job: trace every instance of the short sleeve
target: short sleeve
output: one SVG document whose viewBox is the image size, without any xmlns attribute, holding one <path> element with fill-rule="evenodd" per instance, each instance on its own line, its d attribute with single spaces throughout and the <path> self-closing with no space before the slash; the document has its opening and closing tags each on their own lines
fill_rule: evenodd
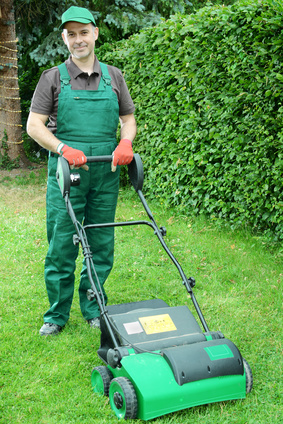
<svg viewBox="0 0 283 424">
<path fill-rule="evenodd" d="M 30 111 L 37 113 L 45 115 L 50 116 L 54 110 L 58 107 L 58 85 L 60 81 L 59 72 L 58 68 L 52 68 L 43 72 L 40 78 L 32 98 Z"/>
</svg>

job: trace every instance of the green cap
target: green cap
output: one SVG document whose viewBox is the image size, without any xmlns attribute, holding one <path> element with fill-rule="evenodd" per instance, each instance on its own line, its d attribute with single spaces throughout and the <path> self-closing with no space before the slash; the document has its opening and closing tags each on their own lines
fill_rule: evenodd
<svg viewBox="0 0 283 424">
<path fill-rule="evenodd" d="M 72 6 L 63 13 L 62 18 L 61 17 L 62 22 L 59 28 L 59 29 L 63 29 L 64 26 L 66 22 L 72 21 L 86 24 L 93 23 L 95 27 L 96 25 L 94 18 L 92 14 L 88 9 L 80 7 L 74 6 Z"/>
</svg>

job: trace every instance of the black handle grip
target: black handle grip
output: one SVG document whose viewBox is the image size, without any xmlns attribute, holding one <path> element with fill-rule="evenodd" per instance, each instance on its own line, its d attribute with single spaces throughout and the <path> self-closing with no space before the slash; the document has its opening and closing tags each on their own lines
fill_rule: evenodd
<svg viewBox="0 0 283 424">
<path fill-rule="evenodd" d="M 88 163 L 95 162 L 112 162 L 113 158 L 112 155 L 106 155 L 104 156 L 89 156 L 87 157 L 87 161 Z"/>
</svg>

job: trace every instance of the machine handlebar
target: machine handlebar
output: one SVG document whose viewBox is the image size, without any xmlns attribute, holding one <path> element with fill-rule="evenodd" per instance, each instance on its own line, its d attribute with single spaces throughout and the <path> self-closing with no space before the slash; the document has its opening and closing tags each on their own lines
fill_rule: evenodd
<svg viewBox="0 0 283 424">
<path fill-rule="evenodd" d="M 113 158 L 113 156 L 111 155 L 107 155 L 103 156 L 87 156 L 87 163 L 100 162 L 112 162 Z"/>
</svg>

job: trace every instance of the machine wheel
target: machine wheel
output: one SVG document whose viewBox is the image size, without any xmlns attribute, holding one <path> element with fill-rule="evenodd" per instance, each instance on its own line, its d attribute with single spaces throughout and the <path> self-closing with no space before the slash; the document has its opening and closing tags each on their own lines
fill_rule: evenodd
<svg viewBox="0 0 283 424">
<path fill-rule="evenodd" d="M 252 371 L 247 361 L 243 358 L 243 363 L 246 376 L 246 393 L 250 393 L 252 389 L 253 385 L 253 378 Z"/>
<path fill-rule="evenodd" d="M 109 393 L 109 397 L 110 405 L 116 416 L 120 419 L 133 419 L 137 418 L 137 413 L 138 405 L 136 393 L 134 388 L 131 382 L 128 378 L 122 377 L 118 377 L 113 379 L 110 385 Z"/>
<path fill-rule="evenodd" d="M 113 377 L 113 376 L 110 370 L 105 366 L 98 366 L 93 369 L 91 377 L 91 381 L 92 387 L 94 391 L 95 392 L 103 394 L 108 397 L 110 384 Z"/>
</svg>

